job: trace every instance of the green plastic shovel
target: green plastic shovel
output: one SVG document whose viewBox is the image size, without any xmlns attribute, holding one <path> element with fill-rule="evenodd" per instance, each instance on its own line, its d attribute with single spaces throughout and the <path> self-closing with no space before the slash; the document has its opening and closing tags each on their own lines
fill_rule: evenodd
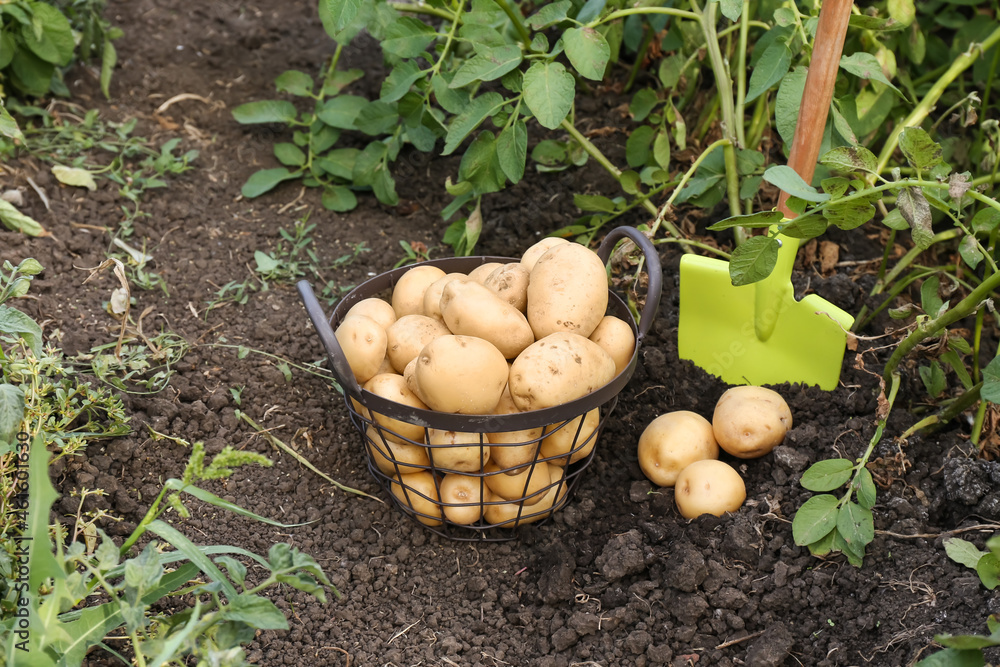
<svg viewBox="0 0 1000 667">
<path fill-rule="evenodd" d="M 679 357 L 690 360 L 730 384 L 777 384 L 788 382 L 815 385 L 830 391 L 838 385 L 848 331 L 854 319 L 842 309 L 814 294 L 796 302 L 790 278 L 799 240 L 779 235 L 781 243 L 774 271 L 766 279 L 747 286 L 735 286 L 731 284 L 728 262 L 695 255 L 683 256 L 680 266 L 680 299 L 678 341 Z M 852 5 L 849 0 L 826 0 L 821 8 L 814 48 L 788 164 L 807 182 L 811 182 L 821 143 Z M 788 219 L 795 216 L 784 204 L 788 196 L 783 192 L 778 207 Z"/>
</svg>

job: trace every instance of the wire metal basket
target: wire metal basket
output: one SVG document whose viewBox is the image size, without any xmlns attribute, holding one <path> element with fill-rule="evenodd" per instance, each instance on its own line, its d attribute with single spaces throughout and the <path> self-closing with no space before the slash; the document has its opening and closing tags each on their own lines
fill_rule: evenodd
<svg viewBox="0 0 1000 667">
<path fill-rule="evenodd" d="M 443 537 L 467 541 L 503 541 L 517 537 L 516 527 L 546 520 L 569 501 L 572 490 L 593 458 L 600 433 L 636 367 L 641 341 L 652 325 L 659 304 L 662 278 L 658 254 L 646 236 L 632 227 L 618 227 L 607 234 L 597 253 L 605 263 L 619 241 L 630 238 L 643 253 L 648 278 L 646 300 L 637 324 L 624 300 L 609 289 L 608 313 L 628 322 L 636 342 L 629 364 L 607 384 L 585 396 L 559 406 L 526 412 L 482 415 L 451 414 L 405 406 L 363 389 L 357 382 L 333 332 L 354 304 L 369 297 L 387 297 L 400 277 L 413 266 L 403 267 L 378 275 L 347 293 L 328 318 L 307 281 L 298 282 L 299 294 L 329 356 L 334 375 L 343 389 L 346 408 L 364 443 L 369 471 L 401 511 Z M 438 267 L 446 273 L 466 273 L 485 263 L 517 263 L 517 258 L 481 256 L 439 259 L 421 263 Z M 460 502 L 441 499 L 444 486 L 448 498 L 469 496 Z M 459 485 L 465 494 L 450 494 L 453 485 Z M 511 460 L 518 462 L 501 467 L 496 460 Z M 508 490 L 502 496 L 490 490 L 497 488 Z"/>
</svg>

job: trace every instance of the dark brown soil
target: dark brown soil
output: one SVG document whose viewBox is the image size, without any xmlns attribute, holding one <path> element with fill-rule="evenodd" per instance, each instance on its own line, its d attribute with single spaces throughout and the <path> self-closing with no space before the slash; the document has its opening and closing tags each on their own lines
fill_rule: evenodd
<svg viewBox="0 0 1000 667">
<path fill-rule="evenodd" d="M 174 136 L 201 152 L 195 168 L 144 200 L 149 217 L 136 222 L 135 245 L 144 241 L 170 291 L 135 291 L 135 314 L 150 306 L 145 330 L 173 330 L 193 345 L 166 389 L 155 396 L 125 395 L 133 435 L 98 443 L 54 471 L 63 514 L 76 509 L 67 494 L 85 484 L 106 489 L 105 507 L 126 520 L 107 529 L 119 537 L 130 532 L 166 478 L 180 474 L 188 452 L 170 441 L 152 441 L 148 429 L 206 443 L 210 455 L 229 445 L 268 455 L 277 463 L 272 469 L 246 469 L 208 488 L 252 511 L 302 527 L 280 530 L 198 505 L 180 528 L 198 543 L 235 545 L 263 553 L 276 541 L 287 541 L 318 559 L 344 596 L 325 605 L 289 588 L 274 589 L 270 596 L 289 615 L 291 631 L 261 633 L 248 653 L 260 665 L 539 665 L 905 665 L 929 653 L 934 633 L 984 632 L 986 614 L 1000 612 L 1000 592 L 989 593 L 972 572 L 946 558 L 941 532 L 1000 520 L 1000 465 L 964 458 L 968 442 L 960 426 L 932 438 L 895 439 L 914 419 L 908 410 L 922 395 L 918 379 L 901 393 L 874 466 L 884 484 L 875 510 L 878 533 L 861 570 L 836 557 L 821 561 L 793 543 L 789 521 L 808 494 L 797 483 L 804 468 L 821 458 L 860 456 L 874 431 L 879 354 L 848 354 L 838 390 L 782 386 L 797 424 L 774 455 L 736 464 L 746 480 L 748 500 L 735 515 L 684 521 L 675 510 L 671 490 L 654 488 L 640 473 L 634 449 L 640 432 L 658 413 L 685 408 L 709 416 L 725 385 L 676 355 L 678 253 L 663 245 L 664 291 L 660 311 L 592 462 L 568 506 L 547 524 L 524 528 L 516 542 L 474 544 L 449 541 L 426 530 L 386 504 L 345 494 L 276 449 L 234 414 L 237 406 L 336 480 L 385 498 L 367 471 L 360 440 L 330 382 L 294 369 L 289 382 L 273 359 L 253 352 L 244 358 L 214 342 L 245 346 L 304 364 L 323 358 L 322 348 L 291 284 L 272 284 L 245 303 L 204 312 L 220 285 L 252 279 L 253 251 L 274 249 L 281 230 L 312 210 L 314 252 L 327 266 L 362 241 L 372 250 L 357 262 L 323 276 L 346 287 L 389 269 L 402 257 L 398 241 L 422 242 L 444 257 L 439 209 L 448 201 L 442 184 L 458 163 L 415 155 L 399 184 L 402 204 L 392 210 L 363 195 L 357 211 L 342 215 L 323 211 L 316 192 L 289 185 L 255 201 L 240 198 L 239 188 L 252 171 L 273 164 L 274 129 L 249 129 L 234 123 L 229 111 L 242 102 L 273 97 L 273 78 L 288 68 L 314 71 L 333 48 L 316 19 L 314 0 L 192 3 L 134 0 L 110 3 L 109 16 L 125 30 L 109 103 L 100 96 L 92 70 L 79 69 L 68 80 L 76 101 L 114 121 L 138 116 L 142 133 L 162 141 Z M 58 186 L 44 165 L 27 159 L 13 162 L 15 188 L 33 178 L 51 198 L 51 211 L 27 188 L 25 209 L 54 234 L 39 240 L 0 231 L 0 259 L 38 258 L 46 268 L 22 306 L 72 355 L 115 340 L 116 324 L 102 307 L 114 286 L 109 276 L 83 284 L 83 268 L 99 265 L 110 248 L 108 236 L 83 225 L 116 226 L 121 217 L 116 186 L 105 181 L 96 193 Z M 481 253 L 515 257 L 538 238 L 575 218 L 572 193 L 608 188 L 598 166 L 538 176 L 486 201 Z M 795 280 L 855 313 L 871 280 L 848 265 L 831 279 L 803 270 Z M 380 57 L 370 40 L 345 49 L 346 65 L 372 69 L 363 93 L 377 89 Z M 842 260 L 871 260 L 880 250 L 861 234 L 836 236 Z M 622 123 L 616 103 L 599 101 L 588 111 L 595 127 Z M 157 121 L 155 108 L 181 92 L 206 97 L 175 102 Z M 243 387 L 239 407 L 228 389 Z M 986 532 L 963 534 L 981 545 Z M 624 134 L 602 144 L 611 152 Z"/>
</svg>

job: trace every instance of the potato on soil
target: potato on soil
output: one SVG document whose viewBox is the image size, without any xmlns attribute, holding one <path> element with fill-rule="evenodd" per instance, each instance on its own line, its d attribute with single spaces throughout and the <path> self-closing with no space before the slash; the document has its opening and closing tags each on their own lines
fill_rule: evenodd
<svg viewBox="0 0 1000 667">
<path fill-rule="evenodd" d="M 597 429 L 600 423 L 600 408 L 594 409 L 564 424 L 560 423 L 545 428 L 545 436 L 541 443 L 540 456 L 547 459 L 551 457 L 561 456 L 564 458 L 548 461 L 552 465 L 564 466 L 568 463 L 572 464 L 587 457 L 594 448 L 597 441 Z"/>
<path fill-rule="evenodd" d="M 783 440 L 788 430 L 792 429 L 792 415 L 786 402 L 777 392 L 763 387 L 739 386 L 728 389 L 716 404 L 712 421 L 715 437 L 720 447 L 731 455 L 745 459 L 756 458 L 768 453 Z"/>
<path fill-rule="evenodd" d="M 377 429 L 374 425 L 369 425 L 366 431 L 366 438 L 370 447 L 370 453 L 375 464 L 386 475 L 397 475 L 397 466 L 399 473 L 406 475 L 424 470 L 429 464 L 427 449 L 422 446 L 400 441 L 387 431 Z"/>
<path fill-rule="evenodd" d="M 415 518 L 422 523 L 429 526 L 437 526 L 443 523 L 442 509 L 440 505 L 440 498 L 433 474 L 426 471 L 393 477 L 390 484 L 392 493 L 404 507 L 411 508 L 415 513 Z"/>
<path fill-rule="evenodd" d="M 529 247 L 522 255 L 520 263 L 530 272 L 539 258 L 546 252 L 554 246 L 569 243 L 567 239 L 556 237 L 546 237 Z"/>
<path fill-rule="evenodd" d="M 529 345 L 511 364 L 509 382 L 511 398 L 520 411 L 535 410 L 560 405 L 586 395 L 610 382 L 615 376 L 615 363 L 609 354 L 597 344 L 580 335 L 566 332 L 556 332 Z"/>
<path fill-rule="evenodd" d="M 496 269 L 505 265 L 499 262 L 489 262 L 478 266 L 468 273 L 469 279 L 479 283 L 483 284 L 486 278 Z"/>
<path fill-rule="evenodd" d="M 523 314 L 486 287 L 474 282 L 451 281 L 444 287 L 440 300 L 440 308 L 444 322 L 453 334 L 473 336 L 489 341 L 508 359 L 512 359 L 534 341 L 532 330 Z"/>
<path fill-rule="evenodd" d="M 450 473 L 445 475 L 440 484 L 440 497 L 445 517 L 451 522 L 462 525 L 473 524 L 483 516 L 483 502 L 492 502 L 493 498 L 491 491 L 483 482 L 481 477 L 454 473 Z"/>
<path fill-rule="evenodd" d="M 726 512 L 734 512 L 740 508 L 746 498 L 745 484 L 737 471 L 726 463 L 715 459 L 707 459 L 692 463 L 683 469 L 677 478 L 675 486 L 675 502 L 679 511 L 685 518 L 692 519 L 705 514 L 720 516 Z"/>
<path fill-rule="evenodd" d="M 377 322 L 386 330 L 397 318 L 391 304 L 384 300 L 376 297 L 370 297 L 362 300 L 353 305 L 345 314 L 345 318 L 355 314 L 364 315 L 369 317 Z"/>
<path fill-rule="evenodd" d="M 486 279 L 483 284 L 504 301 L 508 303 L 523 313 L 526 309 L 527 303 L 527 290 L 529 282 L 529 271 L 522 263 L 509 263 L 495 269 Z"/>
<path fill-rule="evenodd" d="M 527 292 L 527 318 L 537 340 L 559 331 L 572 332 L 588 338 L 606 314 L 608 302 L 608 280 L 605 266 L 597 254 L 585 246 L 575 243 L 564 243 L 551 248 L 540 257 L 531 270 Z"/>
<path fill-rule="evenodd" d="M 354 376 L 358 383 L 363 384 L 377 373 L 386 354 L 387 346 L 387 336 L 385 331 L 375 320 L 363 315 L 353 315 L 344 319 L 337 328 L 335 335 Z"/>
<path fill-rule="evenodd" d="M 676 411 L 661 415 L 648 424 L 638 440 L 638 460 L 643 473 L 651 481 L 661 487 L 673 486 L 682 470 L 695 461 L 718 458 L 719 448 L 714 435 L 712 424 L 699 414 L 689 411 Z"/>
<path fill-rule="evenodd" d="M 588 338 L 608 352 L 616 363 L 616 375 L 626 369 L 631 360 L 635 349 L 635 337 L 629 324 L 617 317 L 610 315 L 605 315 Z"/>
<path fill-rule="evenodd" d="M 423 314 L 423 300 L 425 291 L 432 283 L 445 276 L 445 272 L 436 266 L 424 265 L 414 267 L 404 273 L 394 285 L 391 298 L 391 305 L 398 319 L 406 315 L 415 314 Z"/>
<path fill-rule="evenodd" d="M 448 431 L 428 427 L 426 436 L 428 447 L 428 453 L 435 469 L 462 472 L 479 472 L 490 458 L 491 450 L 488 437 L 477 433 Z"/>
<path fill-rule="evenodd" d="M 400 375 L 387 373 L 374 376 L 364 385 L 364 389 L 387 400 L 410 407 L 426 410 L 427 406 L 406 386 L 404 378 Z M 424 438 L 424 427 L 385 416 L 376 412 L 370 412 L 371 418 L 381 426 L 404 438 L 418 442 L 422 442 Z"/>
<path fill-rule="evenodd" d="M 427 288 L 424 294 L 423 305 L 423 314 L 438 320 L 443 321 L 440 304 L 441 296 L 445 286 L 453 280 L 468 281 L 471 279 L 465 274 L 459 273 L 449 273 L 433 283 Z"/>
<path fill-rule="evenodd" d="M 396 372 L 402 373 L 409 362 L 416 357 L 426 344 L 435 338 L 452 333 L 442 321 L 421 314 L 410 314 L 400 318 L 386 330 L 387 344 L 387 354 L 392 365 Z"/>
<path fill-rule="evenodd" d="M 487 341 L 477 337 L 456 335 L 437 337 L 424 347 L 416 358 L 415 368 L 413 372 L 414 384 L 406 383 L 430 408 L 443 412 L 469 414 L 491 414 L 497 405 L 507 382 L 508 367 L 506 360 L 497 348 Z"/>
</svg>

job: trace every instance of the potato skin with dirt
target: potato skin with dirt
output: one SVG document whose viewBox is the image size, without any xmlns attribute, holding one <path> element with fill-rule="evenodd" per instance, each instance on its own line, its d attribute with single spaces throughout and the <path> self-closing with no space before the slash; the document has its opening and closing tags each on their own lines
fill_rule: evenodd
<svg viewBox="0 0 1000 667">
<path fill-rule="evenodd" d="M 450 413 L 473 414 L 491 414 L 498 404 L 507 381 L 508 367 L 506 360 L 497 348 L 487 341 L 473 336 L 449 335 L 436 338 L 426 345 L 417 357 L 413 373 L 414 387 L 407 379 L 407 384 L 431 409 Z"/>
<path fill-rule="evenodd" d="M 729 454 L 744 459 L 757 458 L 768 453 L 781 443 L 793 424 L 791 412 L 785 400 L 776 392 L 767 388 L 750 386 L 739 386 L 728 389 L 717 402 L 712 419 L 714 433 L 719 446 Z"/>
<path fill-rule="evenodd" d="M 661 487 L 673 487 L 682 470 L 696 461 L 718 458 L 719 448 L 714 435 L 712 424 L 699 414 L 689 411 L 673 411 L 659 416 L 647 425 L 639 439 L 638 446 L 638 459 L 641 470 L 649 480 Z"/>
<path fill-rule="evenodd" d="M 521 412 L 557 406 L 586 395 L 610 382 L 616 376 L 614 359 L 597 344 L 578 334 L 566 332 L 557 332 L 543 338 L 528 346 L 514 361 L 510 368 L 509 390 L 514 403 Z"/>
<path fill-rule="evenodd" d="M 689 520 L 705 514 L 720 516 L 727 512 L 734 512 L 741 507 L 746 498 L 745 484 L 737 471 L 726 463 L 716 459 L 707 459 L 692 463 L 683 469 L 677 478 L 675 486 L 675 503 L 681 515 Z"/>
<path fill-rule="evenodd" d="M 481 338 L 490 342 L 508 359 L 512 359 L 534 341 L 532 330 L 523 313 L 488 288 L 475 282 L 452 281 L 444 287 L 440 300 L 440 308 L 443 320 L 452 333 Z"/>
<path fill-rule="evenodd" d="M 577 243 L 564 243 L 552 247 L 542 255 L 531 269 L 527 291 L 527 319 L 537 340 L 555 332 L 564 331 L 587 337 L 591 335 L 606 313 L 608 302 L 608 283 L 606 269 L 599 256 L 587 247 Z"/>
</svg>

